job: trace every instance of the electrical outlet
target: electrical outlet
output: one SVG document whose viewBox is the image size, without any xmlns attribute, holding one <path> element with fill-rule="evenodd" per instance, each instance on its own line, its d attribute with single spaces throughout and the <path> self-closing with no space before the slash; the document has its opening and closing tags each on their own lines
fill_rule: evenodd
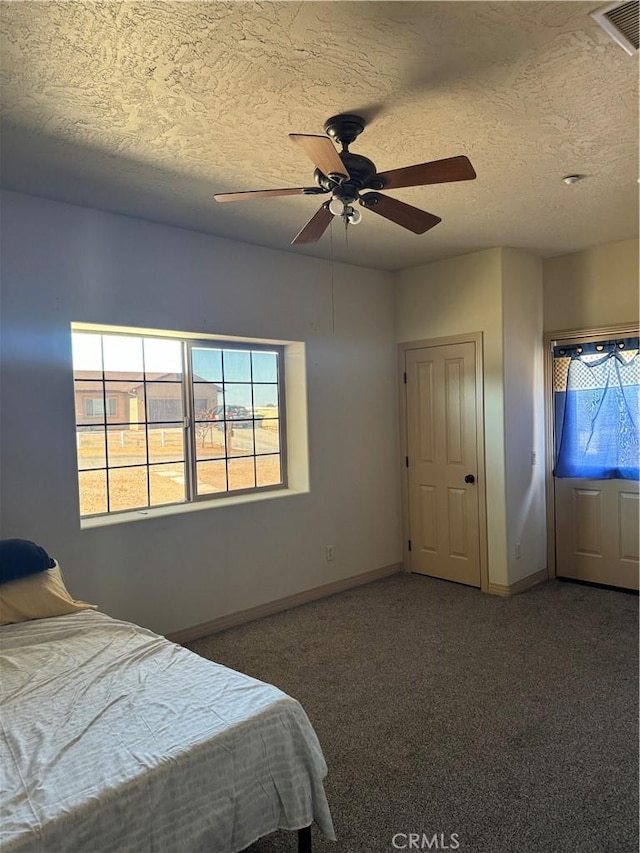
<svg viewBox="0 0 640 853">
<path fill-rule="evenodd" d="M 516 559 L 520 559 L 521 555 L 521 546 L 520 542 L 516 542 L 514 546 L 514 554 Z"/>
<path fill-rule="evenodd" d="M 334 559 L 334 546 L 332 545 L 327 545 L 325 551 L 326 561 L 333 561 Z"/>
</svg>

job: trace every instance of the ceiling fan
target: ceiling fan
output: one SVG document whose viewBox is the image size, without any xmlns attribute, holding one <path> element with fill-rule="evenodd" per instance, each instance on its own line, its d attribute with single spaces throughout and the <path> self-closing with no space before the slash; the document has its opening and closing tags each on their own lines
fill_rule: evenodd
<svg viewBox="0 0 640 853">
<path fill-rule="evenodd" d="M 378 192 L 383 190 L 475 179 L 476 174 L 467 156 L 458 156 L 378 173 L 375 165 L 369 158 L 349 152 L 349 146 L 365 128 L 365 119 L 353 114 L 339 114 L 328 119 L 324 125 L 325 135 L 289 134 L 289 138 L 299 145 L 315 165 L 314 178 L 317 186 L 246 191 L 213 194 L 216 202 L 224 202 L 292 195 L 312 195 L 331 194 L 331 199 L 325 202 L 292 240 L 292 244 L 312 243 L 319 240 L 335 216 L 339 216 L 346 226 L 359 224 L 362 213 L 353 205 L 356 203 L 417 234 L 424 233 L 442 221 L 439 217 Z M 334 141 L 342 146 L 341 152 L 336 149 Z"/>
</svg>

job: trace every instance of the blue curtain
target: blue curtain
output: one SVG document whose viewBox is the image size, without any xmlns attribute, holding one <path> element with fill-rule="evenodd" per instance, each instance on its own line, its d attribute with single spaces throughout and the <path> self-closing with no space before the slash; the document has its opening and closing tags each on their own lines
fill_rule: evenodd
<svg viewBox="0 0 640 853">
<path fill-rule="evenodd" d="M 635 353 L 598 343 L 596 351 L 605 349 L 604 354 L 587 355 L 583 348 L 555 349 L 554 354 L 570 358 L 564 389 L 554 382 L 554 397 L 556 448 L 555 477 L 567 478 L 640 480 L 640 444 L 639 437 L 640 415 L 640 358 L 637 338 L 628 340 L 634 347 Z"/>
</svg>

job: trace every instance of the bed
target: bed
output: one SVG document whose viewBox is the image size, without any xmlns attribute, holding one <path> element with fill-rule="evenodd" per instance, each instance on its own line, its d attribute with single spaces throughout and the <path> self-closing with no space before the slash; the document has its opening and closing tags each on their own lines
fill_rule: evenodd
<svg viewBox="0 0 640 853">
<path fill-rule="evenodd" d="M 223 853 L 237 853 L 278 828 L 298 831 L 298 849 L 310 849 L 310 825 L 315 821 L 326 838 L 335 838 L 323 785 L 327 768 L 317 737 L 301 705 L 275 687 L 206 660 L 141 627 L 86 608 L 70 614 L 4 625 L 0 628 L 1 666 L 0 690 L 2 806 L 0 844 L 3 853 Z"/>
</svg>

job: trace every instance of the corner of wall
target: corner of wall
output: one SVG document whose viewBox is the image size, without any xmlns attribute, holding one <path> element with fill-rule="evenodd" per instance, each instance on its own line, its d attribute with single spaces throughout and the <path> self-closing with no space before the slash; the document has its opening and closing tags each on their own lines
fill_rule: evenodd
<svg viewBox="0 0 640 853">
<path fill-rule="evenodd" d="M 506 248 L 503 252 L 503 296 L 504 392 L 505 491 L 507 520 L 507 568 L 509 586 L 519 583 L 526 577 L 537 575 L 546 568 L 546 532 L 544 450 L 543 314 L 542 265 L 540 259 L 520 250 Z"/>
</svg>

